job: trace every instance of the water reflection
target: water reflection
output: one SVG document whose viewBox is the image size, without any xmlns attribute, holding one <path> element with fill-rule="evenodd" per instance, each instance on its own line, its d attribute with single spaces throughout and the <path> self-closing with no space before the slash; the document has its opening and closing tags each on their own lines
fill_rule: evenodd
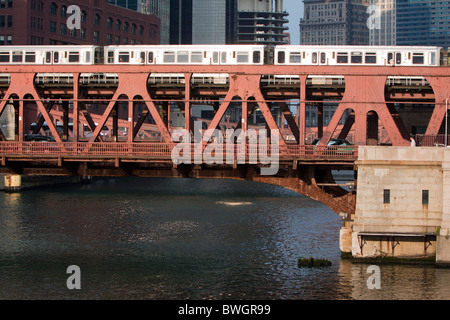
<svg viewBox="0 0 450 320">
<path fill-rule="evenodd" d="M 446 284 L 450 275 L 449 270 L 415 266 L 381 266 L 381 290 L 368 290 L 367 285 L 367 265 L 341 261 L 338 242 L 341 221 L 337 214 L 321 204 L 279 187 L 249 182 L 225 180 L 160 179 L 125 178 L 97 181 L 92 184 L 31 190 L 18 194 L 0 194 L 0 229 L 2 236 L 0 240 L 0 299 L 53 299 L 57 298 L 78 299 L 433 299 L 450 297 Z M 66 268 L 73 263 L 82 269 L 82 289 L 77 292 L 66 289 Z M 319 269 L 297 268 L 297 258 L 311 256 L 325 258 L 333 262 L 332 267 Z"/>
</svg>

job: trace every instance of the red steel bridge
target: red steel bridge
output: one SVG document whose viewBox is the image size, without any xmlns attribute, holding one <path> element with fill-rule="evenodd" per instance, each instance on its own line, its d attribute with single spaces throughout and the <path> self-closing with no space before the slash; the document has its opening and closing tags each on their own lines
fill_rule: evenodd
<svg viewBox="0 0 450 320">
<path fill-rule="evenodd" d="M 355 189 L 334 180 L 332 170 L 348 170 L 356 172 L 357 145 L 374 145 L 385 143 L 395 146 L 410 145 L 410 135 L 400 115 L 398 106 L 424 106 L 430 110 L 422 145 L 433 145 L 443 133 L 450 87 L 450 67 L 425 67 L 303 66 L 182 66 L 146 66 L 112 65 L 72 66 L 31 66 L 17 65 L 0 67 L 0 116 L 9 108 L 12 114 L 13 138 L 6 136 L 4 125 L 0 130 L 0 173 L 30 175 L 133 176 L 211 178 L 227 178 L 251 180 L 280 185 L 324 203 L 337 213 L 355 214 Z M 262 175 L 260 169 L 268 164 L 248 160 L 259 151 L 247 141 L 235 155 L 234 161 L 225 163 L 174 163 L 171 153 L 176 144 L 171 135 L 175 128 L 171 124 L 171 108 L 179 108 L 177 116 L 182 118 L 182 128 L 194 135 L 196 130 L 193 112 L 198 105 L 209 105 L 212 113 L 202 129 L 218 129 L 224 132 L 228 128 L 240 129 L 244 133 L 253 128 L 263 128 L 272 133 L 280 131 L 279 146 L 275 155 L 279 162 L 279 171 L 273 175 Z M 316 136 L 321 139 L 318 145 L 310 145 L 307 122 L 307 106 L 316 106 L 318 120 Z M 56 142 L 25 141 L 26 134 L 42 132 L 44 125 Z M 352 146 L 328 146 L 331 138 L 347 139 L 351 136 Z M 324 110 L 328 104 L 337 107 L 327 125 L 323 124 Z M 244 153 L 244 161 L 237 161 L 238 152 Z M 237 118 L 236 122 L 229 121 L 230 114 Z M 274 109 L 278 110 L 281 122 L 274 113 Z M 108 135 L 104 135 L 105 126 L 109 127 Z M 256 113 L 261 121 L 255 124 Z M 193 143 L 188 152 L 195 152 Z"/>
</svg>

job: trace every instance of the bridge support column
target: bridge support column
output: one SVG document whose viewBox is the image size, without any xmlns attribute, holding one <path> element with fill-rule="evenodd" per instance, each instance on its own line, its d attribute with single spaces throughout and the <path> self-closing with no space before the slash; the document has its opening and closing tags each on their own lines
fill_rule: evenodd
<svg viewBox="0 0 450 320">
<path fill-rule="evenodd" d="M 450 193 L 450 163 L 444 163 L 442 167 L 443 175 L 443 207 L 442 220 L 440 228 L 437 237 L 436 262 L 440 264 L 450 265 Z"/>
<path fill-rule="evenodd" d="M 21 190 L 22 182 L 21 175 L 5 175 L 4 178 L 4 187 L 6 192 L 17 192 Z"/>
</svg>

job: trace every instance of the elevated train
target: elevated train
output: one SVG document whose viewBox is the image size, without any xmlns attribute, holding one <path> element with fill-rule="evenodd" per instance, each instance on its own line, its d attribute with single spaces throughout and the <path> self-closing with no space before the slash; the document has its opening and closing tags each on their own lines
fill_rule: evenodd
<svg viewBox="0 0 450 320">
<path fill-rule="evenodd" d="M 94 46 L 79 45 L 75 46 L 0 46 L 0 65 L 91 65 L 95 64 L 134 65 L 259 65 L 267 64 L 282 65 L 353 65 L 376 66 L 434 66 L 447 65 L 448 51 L 439 47 L 363 46 L 316 46 L 286 45 L 270 47 L 262 45 L 142 45 Z"/>
</svg>

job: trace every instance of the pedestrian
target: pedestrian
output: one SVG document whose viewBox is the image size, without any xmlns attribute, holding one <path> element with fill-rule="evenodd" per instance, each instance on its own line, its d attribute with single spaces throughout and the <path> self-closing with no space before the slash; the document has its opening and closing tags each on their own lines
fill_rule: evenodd
<svg viewBox="0 0 450 320">
<path fill-rule="evenodd" d="M 413 137 L 413 135 L 411 135 L 410 138 L 411 143 L 411 147 L 415 147 L 416 145 L 416 143 Z"/>
</svg>

